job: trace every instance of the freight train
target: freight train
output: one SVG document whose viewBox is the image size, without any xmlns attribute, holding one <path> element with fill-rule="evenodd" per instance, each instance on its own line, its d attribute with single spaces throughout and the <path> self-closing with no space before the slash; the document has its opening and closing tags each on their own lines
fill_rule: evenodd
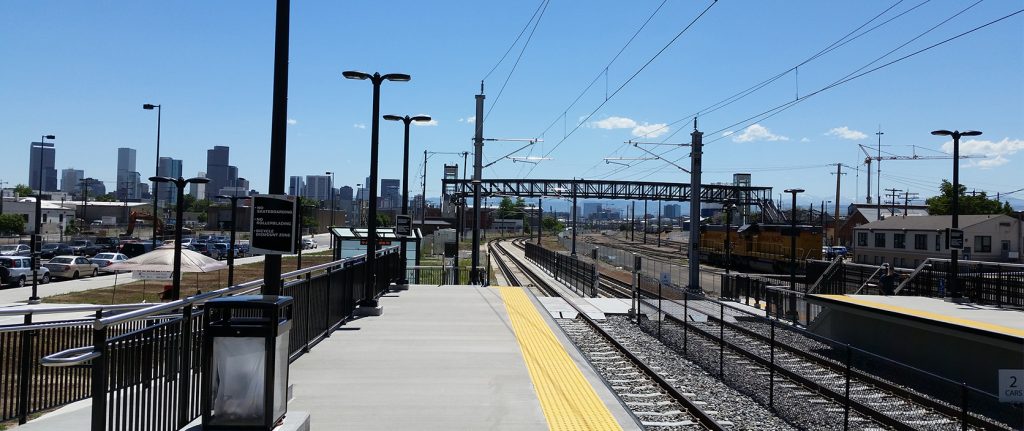
<svg viewBox="0 0 1024 431">
<path fill-rule="evenodd" d="M 790 232 L 794 229 L 791 225 L 753 223 L 741 226 L 730 226 L 731 258 L 731 268 L 767 272 L 784 272 L 788 270 L 792 252 Z M 702 261 L 721 266 L 725 264 L 726 256 L 725 252 L 726 230 L 725 225 L 703 225 L 699 250 Z M 821 259 L 822 232 L 820 226 L 797 225 L 795 229 L 796 235 L 796 258 L 798 262 L 808 259 Z"/>
</svg>

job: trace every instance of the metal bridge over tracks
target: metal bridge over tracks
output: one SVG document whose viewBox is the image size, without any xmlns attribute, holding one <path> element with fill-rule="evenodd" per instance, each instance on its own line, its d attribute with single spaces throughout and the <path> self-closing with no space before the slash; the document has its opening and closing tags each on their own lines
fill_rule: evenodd
<svg viewBox="0 0 1024 431">
<path fill-rule="evenodd" d="M 687 183 L 655 182 L 636 182 L 576 179 L 486 179 L 481 181 L 481 196 L 514 196 L 526 198 L 555 197 L 585 199 L 609 199 L 667 201 L 691 201 L 692 187 Z M 718 203 L 733 202 L 739 205 L 771 205 L 772 187 L 738 186 L 726 184 L 700 184 L 700 202 L 711 202 Z M 464 179 L 442 179 L 443 185 L 449 199 L 472 196 L 473 190 L 472 180 Z"/>
</svg>

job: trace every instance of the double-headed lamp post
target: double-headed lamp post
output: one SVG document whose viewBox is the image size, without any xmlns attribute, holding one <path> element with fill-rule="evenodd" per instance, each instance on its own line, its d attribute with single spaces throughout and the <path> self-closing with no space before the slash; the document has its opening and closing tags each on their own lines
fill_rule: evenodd
<svg viewBox="0 0 1024 431">
<path fill-rule="evenodd" d="M 236 236 L 237 226 L 236 222 L 237 208 L 237 201 L 240 199 L 248 199 L 248 196 L 226 195 L 218 195 L 217 198 L 230 200 L 231 210 L 231 223 L 230 242 L 228 252 L 228 285 L 233 287 L 234 263 L 234 259 L 236 243 Z"/>
<path fill-rule="evenodd" d="M 958 229 L 959 199 L 960 188 L 959 181 L 959 141 L 962 136 L 979 136 L 983 132 L 970 130 L 961 132 L 956 130 L 952 131 L 944 130 L 936 130 L 931 132 L 932 135 L 941 136 L 951 136 L 953 140 L 953 180 L 951 229 Z M 955 300 L 959 299 L 963 296 L 959 285 L 958 274 L 958 254 L 957 249 L 950 247 L 951 257 L 951 265 L 949 276 L 950 296 Z"/>
<path fill-rule="evenodd" d="M 384 115 L 384 119 L 390 121 L 402 121 L 404 124 L 404 156 L 403 163 L 402 198 L 401 214 L 408 216 L 408 192 L 409 170 L 409 136 L 410 124 L 413 122 L 429 122 L 432 120 L 430 116 L 423 115 L 411 117 L 407 115 L 403 117 L 394 115 Z M 406 240 L 404 236 L 400 239 L 401 247 L 400 251 L 401 267 L 401 278 L 395 282 L 397 286 L 408 287 L 406 253 Z M 425 206 L 421 210 L 425 212 Z"/>
<path fill-rule="evenodd" d="M 169 183 L 175 185 L 177 190 L 174 243 L 174 253 L 172 279 L 172 299 L 176 300 L 180 299 L 181 270 L 181 259 L 182 225 L 181 221 L 183 217 L 184 203 L 184 190 L 186 186 L 191 183 L 197 184 L 208 183 L 211 179 L 203 177 L 195 177 L 187 179 L 180 177 L 176 179 L 169 177 L 154 176 L 149 178 L 154 184 L 161 183 Z"/>
<path fill-rule="evenodd" d="M 156 109 L 158 113 L 156 149 L 155 167 L 154 176 L 159 176 L 160 144 L 161 105 L 157 104 L 151 104 L 147 103 L 143 105 L 143 109 L 148 110 Z M 153 230 L 152 245 L 155 250 L 157 243 L 157 223 L 155 222 L 158 212 L 158 189 L 155 181 L 152 189 L 153 203 L 152 215 L 154 216 Z"/>
<path fill-rule="evenodd" d="M 44 148 L 53 148 L 53 143 L 45 143 L 46 139 L 55 140 L 55 135 L 50 135 L 41 135 L 41 139 L 38 145 L 33 143 L 33 148 L 39 148 L 38 156 L 39 160 L 38 187 L 35 205 L 35 213 L 34 234 L 31 239 L 30 244 L 32 250 L 31 255 L 31 261 L 33 274 L 32 287 L 32 293 L 28 301 L 29 304 L 37 304 L 41 302 L 38 296 L 38 284 L 40 260 L 40 251 L 42 244 L 41 206 L 42 194 L 44 188 L 43 179 L 43 170 Z"/>
<path fill-rule="evenodd" d="M 374 297 L 374 289 L 376 281 L 375 270 L 375 256 L 378 244 L 376 231 L 377 225 L 376 217 L 378 172 L 379 125 L 380 111 L 380 86 L 385 81 L 405 82 L 412 78 L 407 74 L 383 74 L 375 73 L 371 75 L 367 73 L 355 71 L 344 71 L 343 76 L 347 79 L 370 80 L 373 86 L 371 140 L 369 199 L 369 210 L 367 220 L 367 240 L 364 297 L 359 305 L 376 311 L 377 301 Z"/>
<path fill-rule="evenodd" d="M 804 189 L 786 189 L 785 192 L 792 194 L 791 209 L 791 229 L 789 233 L 791 240 L 790 277 L 790 309 L 789 313 L 794 322 L 797 320 L 795 279 L 796 275 L 796 243 L 798 233 L 797 230 L 797 218 L 796 195 L 805 191 Z"/>
<path fill-rule="evenodd" d="M 330 175 L 329 186 L 330 200 L 331 204 L 330 217 L 330 225 L 334 227 L 335 221 L 334 217 L 335 213 L 335 191 L 333 186 L 334 182 L 334 171 L 327 171 L 324 175 Z M 332 247 L 333 245 L 333 241 L 331 241 Z"/>
</svg>

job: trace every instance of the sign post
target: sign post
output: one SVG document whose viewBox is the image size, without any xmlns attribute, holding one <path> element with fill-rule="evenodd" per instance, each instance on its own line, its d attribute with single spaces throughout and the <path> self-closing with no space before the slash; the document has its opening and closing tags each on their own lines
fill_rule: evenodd
<svg viewBox="0 0 1024 431">
<path fill-rule="evenodd" d="M 296 237 L 297 197 L 288 195 L 258 195 L 252 197 L 252 204 L 251 235 L 250 248 L 252 253 L 269 254 L 294 254 L 296 250 Z"/>
</svg>

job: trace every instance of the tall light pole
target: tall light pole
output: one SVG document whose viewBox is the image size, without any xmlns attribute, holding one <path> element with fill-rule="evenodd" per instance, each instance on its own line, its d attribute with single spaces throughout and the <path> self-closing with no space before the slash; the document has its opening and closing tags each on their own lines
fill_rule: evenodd
<svg viewBox="0 0 1024 431">
<path fill-rule="evenodd" d="M 218 195 L 217 198 L 226 199 L 230 200 L 231 210 L 231 221 L 230 242 L 228 252 L 228 285 L 233 286 L 235 248 L 236 246 L 236 234 L 237 226 L 236 222 L 237 208 L 237 201 L 240 199 L 247 199 L 249 196 L 225 195 Z"/>
<path fill-rule="evenodd" d="M 409 160 L 410 124 L 413 122 L 429 122 L 432 120 L 430 116 L 423 115 L 411 117 L 407 115 L 403 117 L 392 115 L 384 115 L 383 118 L 389 121 L 402 121 L 404 124 L 404 148 L 402 190 L 402 202 L 401 211 L 402 215 L 408 216 L 408 202 Z M 400 255 L 402 274 L 400 279 L 396 281 L 396 285 L 408 287 L 406 253 L 406 240 L 404 236 L 400 240 L 401 244 Z M 425 192 L 423 196 L 424 202 L 422 209 L 425 214 Z M 421 226 L 424 219 L 421 218 Z"/>
<path fill-rule="evenodd" d="M 41 206 L 42 194 L 44 186 L 43 181 L 43 170 L 44 148 L 53 148 L 54 144 L 45 142 L 46 139 L 55 140 L 55 135 L 42 135 L 40 142 L 32 144 L 32 148 L 38 148 L 39 167 L 38 180 L 38 187 L 35 205 L 35 213 L 34 234 L 30 241 L 32 251 L 31 260 L 33 274 L 32 287 L 32 293 L 28 301 L 29 304 L 37 304 L 41 302 L 38 296 L 38 271 L 40 264 L 40 252 L 42 239 L 41 212 Z"/>
<path fill-rule="evenodd" d="M 378 304 L 374 296 L 374 287 L 376 282 L 375 271 L 375 255 L 378 244 L 376 229 L 377 225 L 377 199 L 379 130 L 380 108 L 379 104 L 381 84 L 385 81 L 407 82 L 412 78 L 407 74 L 388 74 L 382 75 L 378 73 L 371 75 L 363 72 L 353 71 L 344 71 L 343 76 L 348 79 L 365 80 L 369 79 L 373 86 L 372 114 L 370 175 L 369 194 L 369 211 L 367 221 L 367 241 L 364 298 L 359 304 L 360 308 L 368 308 L 360 313 L 369 312 L 373 315 L 379 314 Z"/>
<path fill-rule="evenodd" d="M 941 136 L 951 136 L 953 139 L 953 183 L 951 229 L 958 229 L 959 201 L 960 186 L 959 181 L 959 141 L 962 136 L 979 136 L 983 132 L 970 130 L 962 132 L 956 130 L 952 131 L 944 130 L 936 130 L 931 132 L 932 135 Z M 958 273 L 958 254 L 957 249 L 950 247 L 951 257 L 951 267 L 949 276 L 950 294 L 954 301 L 960 300 L 963 296 L 959 286 Z"/>
<path fill-rule="evenodd" d="M 4 214 L 3 213 L 3 203 L 4 199 L 3 190 L 3 186 L 9 184 L 9 182 L 4 181 L 0 181 L 0 215 Z"/>
<path fill-rule="evenodd" d="M 158 113 L 156 149 L 155 167 L 154 176 L 159 176 L 160 142 L 161 114 L 162 108 L 160 104 L 151 104 L 147 103 L 143 105 L 143 109 L 148 110 L 156 109 Z M 152 213 L 155 219 L 158 213 L 158 188 L 156 182 L 153 182 L 153 188 L 152 192 L 153 200 L 153 208 Z M 152 245 L 154 249 L 156 248 L 157 238 L 157 223 L 153 222 L 153 230 Z"/>
<path fill-rule="evenodd" d="M 335 193 L 333 185 L 334 181 L 334 171 L 327 171 L 324 175 L 330 175 L 329 185 L 330 199 L 331 204 L 330 219 L 330 223 L 332 227 L 335 222 L 334 216 L 335 214 Z M 331 241 L 331 245 L 333 246 L 333 241 Z"/>
<path fill-rule="evenodd" d="M 210 182 L 209 178 L 201 177 L 195 177 L 187 179 L 180 177 L 176 179 L 169 177 L 153 176 L 148 179 L 155 184 L 160 183 L 169 183 L 175 185 L 177 189 L 175 230 L 174 235 L 174 251 L 172 281 L 172 300 L 180 300 L 181 273 L 182 225 L 181 221 L 183 217 L 184 207 L 184 190 L 186 186 L 191 183 L 200 184 Z"/>
<path fill-rule="evenodd" d="M 797 216 L 796 195 L 805 191 L 804 189 L 786 189 L 785 192 L 792 194 L 791 213 L 791 228 L 789 233 L 791 240 L 790 273 L 790 317 L 795 321 L 797 320 L 796 309 L 796 291 L 795 287 L 796 267 L 796 252 L 797 228 Z"/>
</svg>

